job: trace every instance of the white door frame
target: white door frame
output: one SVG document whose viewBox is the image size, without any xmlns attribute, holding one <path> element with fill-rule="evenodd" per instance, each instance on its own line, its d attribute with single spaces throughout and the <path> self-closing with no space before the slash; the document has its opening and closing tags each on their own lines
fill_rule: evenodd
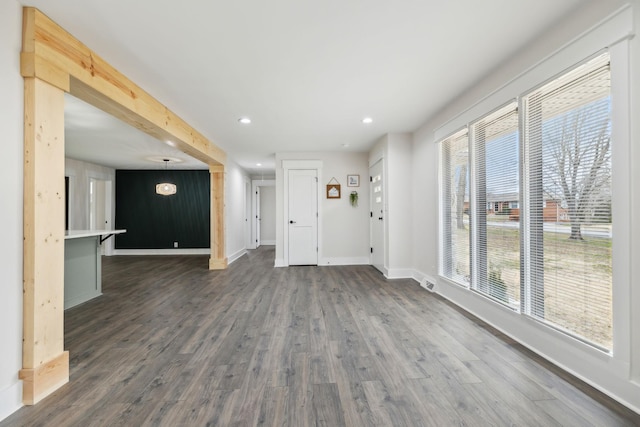
<svg viewBox="0 0 640 427">
<path fill-rule="evenodd" d="M 288 229 L 289 217 L 288 209 L 289 199 L 288 195 L 289 191 L 289 170 L 296 169 L 315 170 L 318 178 L 317 200 L 318 214 L 317 220 L 318 246 L 318 260 L 322 259 L 322 223 L 320 219 L 322 215 L 321 200 L 322 191 L 320 191 L 321 187 L 319 183 L 323 182 L 321 173 L 323 164 L 322 160 L 282 160 L 283 174 L 283 259 L 283 266 L 289 266 L 289 233 Z"/>
<path fill-rule="evenodd" d="M 383 198 L 382 202 L 383 206 L 382 245 L 382 258 L 383 262 L 382 267 L 382 272 L 386 277 L 388 273 L 388 258 L 387 241 L 388 219 L 388 215 L 387 202 L 388 198 L 387 193 L 386 173 L 386 168 L 384 156 L 383 157 L 381 154 L 370 159 L 369 164 L 369 176 L 372 177 L 371 168 L 380 163 L 383 189 L 382 188 Z M 370 184 L 370 211 L 373 216 L 370 220 L 370 246 L 373 247 L 373 219 L 377 219 L 378 212 L 373 211 L 374 198 L 372 193 L 374 186 Z M 373 253 L 370 253 L 370 264 L 373 265 Z"/>
<path fill-rule="evenodd" d="M 258 218 L 257 218 L 259 206 L 256 206 L 256 199 L 255 195 L 258 187 L 271 186 L 275 186 L 276 182 L 275 179 L 260 179 L 256 180 L 252 180 L 251 195 L 251 234 L 250 241 L 251 245 L 247 248 L 252 249 L 257 249 L 256 240 L 259 240 L 259 236 L 258 232 L 257 225 Z"/>
<path fill-rule="evenodd" d="M 254 244 L 256 249 L 261 246 L 261 190 L 259 186 L 255 188 L 253 196 L 254 206 L 255 212 L 254 219 L 255 237 Z"/>
<path fill-rule="evenodd" d="M 249 178 L 245 178 L 244 183 L 244 205 L 245 225 L 244 229 L 245 235 L 245 246 L 247 250 L 253 248 L 251 240 L 252 236 L 251 231 L 251 222 L 252 202 L 251 204 L 252 197 L 251 186 L 251 182 Z"/>
</svg>

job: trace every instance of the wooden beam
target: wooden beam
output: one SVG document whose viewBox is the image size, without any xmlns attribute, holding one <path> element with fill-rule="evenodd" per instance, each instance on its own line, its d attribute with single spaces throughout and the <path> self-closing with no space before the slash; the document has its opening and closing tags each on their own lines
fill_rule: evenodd
<svg viewBox="0 0 640 427">
<path fill-rule="evenodd" d="M 65 210 L 64 155 L 64 91 L 36 78 L 25 78 L 24 123 L 24 184 L 23 219 L 24 223 L 23 302 L 23 369 L 19 376 L 25 380 L 23 386 L 25 403 L 37 401 L 68 381 L 68 367 L 58 367 L 60 358 L 64 359 L 64 215 Z M 50 368 L 52 362 L 56 369 Z"/>
<path fill-rule="evenodd" d="M 211 198 L 211 236 L 210 241 L 211 251 L 211 255 L 209 263 L 209 269 L 214 270 L 225 269 L 228 264 L 225 254 L 225 238 L 224 215 L 219 214 L 224 212 L 224 166 L 211 166 L 210 170 L 211 186 L 210 184 Z"/>
<path fill-rule="evenodd" d="M 21 72 L 24 77 L 37 77 L 74 95 L 122 119 L 155 137 L 159 135 L 164 139 L 169 139 L 190 155 L 210 165 L 222 164 L 226 163 L 226 154 L 183 120 L 122 74 L 91 50 L 35 8 L 25 7 L 23 17 L 23 49 L 21 59 Z M 141 128 L 136 124 L 145 124 Z"/>
</svg>

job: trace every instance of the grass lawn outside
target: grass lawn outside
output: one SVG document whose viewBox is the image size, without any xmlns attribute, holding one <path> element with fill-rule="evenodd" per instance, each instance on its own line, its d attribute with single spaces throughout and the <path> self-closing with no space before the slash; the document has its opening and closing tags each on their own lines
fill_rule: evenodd
<svg viewBox="0 0 640 427">
<path fill-rule="evenodd" d="M 611 237 L 584 236 L 584 240 L 570 240 L 568 234 L 544 231 L 544 320 L 607 349 L 612 349 L 612 268 Z M 520 302 L 520 252 L 519 229 L 496 224 L 487 226 L 487 254 L 489 275 L 498 276 L 506 288 L 506 302 L 517 307 Z M 470 275 L 469 237 L 468 224 L 465 224 L 466 229 L 457 229 L 453 237 L 454 241 L 455 272 L 468 283 Z M 609 230 L 610 236 L 611 225 L 601 225 L 585 227 L 591 229 Z"/>
</svg>

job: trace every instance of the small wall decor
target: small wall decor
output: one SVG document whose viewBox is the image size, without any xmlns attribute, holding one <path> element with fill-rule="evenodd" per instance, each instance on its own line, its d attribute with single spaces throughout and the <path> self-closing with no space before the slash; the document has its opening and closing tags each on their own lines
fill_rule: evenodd
<svg viewBox="0 0 640 427">
<path fill-rule="evenodd" d="M 358 192 L 356 191 L 351 191 L 349 198 L 351 206 L 353 207 L 357 207 L 358 205 Z"/>
<path fill-rule="evenodd" d="M 333 176 L 332 178 L 329 182 L 326 187 L 326 195 L 327 199 L 337 199 L 341 198 L 341 186 L 337 180 Z"/>
<path fill-rule="evenodd" d="M 350 187 L 359 187 L 359 175 L 347 175 L 347 185 Z"/>
</svg>

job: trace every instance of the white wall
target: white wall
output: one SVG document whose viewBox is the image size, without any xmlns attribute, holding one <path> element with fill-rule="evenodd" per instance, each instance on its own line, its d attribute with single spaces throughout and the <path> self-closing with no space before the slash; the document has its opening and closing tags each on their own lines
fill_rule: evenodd
<svg viewBox="0 0 640 427">
<path fill-rule="evenodd" d="M 629 272 L 633 285 L 630 302 L 630 324 L 632 325 L 630 349 L 631 355 L 631 376 L 636 384 L 640 384 L 640 288 L 638 278 L 640 278 L 640 252 L 640 225 L 637 220 L 640 216 L 640 168 L 636 166 L 640 164 L 640 119 L 640 82 L 638 78 L 640 71 L 640 41 L 637 34 L 631 42 L 631 62 L 630 67 L 631 83 L 631 89 L 630 93 L 632 106 L 631 113 L 631 147 L 629 159 L 631 177 L 629 193 L 631 206 L 630 207 L 631 229 L 629 235 L 632 245 L 630 249 L 630 259 L 636 261 L 631 263 Z M 632 1 L 633 9 L 633 24 L 636 31 L 640 28 L 640 0 Z M 635 405 L 640 406 L 639 402 Z"/>
<path fill-rule="evenodd" d="M 82 161 L 69 158 L 65 158 L 65 175 L 69 177 L 69 229 L 82 230 L 89 229 L 90 202 L 89 185 L 91 179 L 111 181 L 111 209 L 112 229 L 115 222 L 115 169 Z M 107 255 L 112 253 L 114 245 L 114 238 L 109 238 L 104 242 L 103 246 Z"/>
<path fill-rule="evenodd" d="M 286 265 L 284 258 L 284 234 L 283 177 L 282 160 L 319 160 L 323 162 L 323 167 L 319 174 L 319 191 L 321 195 L 319 209 L 319 265 L 369 264 L 369 198 L 368 157 L 367 153 L 342 152 L 316 152 L 314 153 L 276 153 L 276 265 Z M 341 185 L 341 199 L 326 199 L 326 185 L 334 176 Z M 360 187 L 347 187 L 347 175 L 360 174 Z M 350 191 L 357 191 L 359 195 L 358 207 L 352 207 L 349 202 Z"/>
<path fill-rule="evenodd" d="M 0 169 L 0 182 L 8 183 L 3 189 L 0 219 L 3 229 L 0 241 L 0 326 L 0 342 L 2 346 L 0 353 L 0 421 L 22 405 L 22 385 L 18 378 L 18 372 L 22 366 L 22 247 L 23 224 L 22 220 L 23 146 L 23 81 L 20 75 L 19 58 L 21 43 L 22 10 L 16 0 L 0 1 L 0 127 L 2 131 L 3 163 Z"/>
<path fill-rule="evenodd" d="M 275 245 L 276 235 L 276 197 L 275 186 L 260 186 L 260 241 L 262 245 Z"/>
<path fill-rule="evenodd" d="M 89 211 L 90 207 L 89 186 L 90 179 L 109 180 L 112 182 L 112 218 L 114 218 L 115 212 L 115 169 L 82 161 L 69 158 L 65 158 L 65 175 L 70 177 L 69 183 L 71 196 L 69 203 L 69 229 L 77 229 L 75 230 L 89 229 Z"/>
<path fill-rule="evenodd" d="M 247 231 L 246 192 L 246 182 L 250 179 L 245 171 L 232 160 L 228 159 L 225 169 L 225 237 L 226 255 L 228 259 L 228 263 L 231 263 L 246 253 Z"/>
<path fill-rule="evenodd" d="M 412 247 L 412 210 L 414 194 L 411 189 L 422 186 L 412 181 L 412 135 L 406 134 L 387 134 L 378 140 L 369 153 L 369 165 L 371 166 L 381 159 L 384 163 L 384 182 L 385 240 L 384 275 L 389 278 L 404 278 L 413 276 Z"/>
<path fill-rule="evenodd" d="M 435 278 L 438 272 L 438 215 L 439 203 L 438 170 L 438 153 L 437 146 L 433 141 L 433 129 L 427 127 L 414 134 L 414 141 L 412 147 L 412 164 L 411 168 L 413 187 L 412 229 L 415 231 L 412 235 L 412 261 L 414 268 L 428 278 L 431 283 L 435 283 Z"/>
<path fill-rule="evenodd" d="M 620 6 L 620 2 L 592 2 L 588 7 L 577 10 L 560 25 L 552 28 L 507 63 L 497 67 L 489 77 L 477 83 L 414 133 L 412 172 L 414 187 L 413 225 L 415 232 L 413 239 L 413 260 L 417 279 L 428 278 L 434 281 L 440 294 L 478 316 L 560 366 L 640 412 L 640 293 L 637 283 L 640 267 L 631 260 L 640 260 L 640 227 L 636 221 L 624 221 L 625 217 L 638 218 L 640 214 L 639 190 L 640 174 L 636 168 L 630 167 L 631 178 L 624 181 L 633 204 L 626 212 L 617 211 L 616 216 L 624 220 L 614 225 L 618 242 L 629 242 L 621 251 L 614 251 L 614 264 L 622 268 L 614 269 L 614 321 L 618 321 L 614 338 L 618 338 L 615 354 L 610 356 L 529 319 L 438 277 L 438 153 L 435 134 L 439 137 L 454 130 L 462 122 L 490 104 L 508 101 L 519 93 L 510 93 L 512 88 L 538 84 L 601 49 L 617 43 L 629 26 L 627 18 L 609 20 L 611 14 Z M 640 69 L 640 43 L 637 38 L 630 40 L 632 96 L 630 118 L 640 117 L 640 90 L 637 76 Z M 632 143 L 625 154 L 619 151 L 614 161 L 624 170 L 624 162 L 629 161 L 631 165 L 640 164 L 640 150 L 637 143 Z M 631 119 L 631 142 L 640 141 L 640 124 Z M 614 107 L 614 122 L 625 128 L 619 107 Z M 640 12 L 634 10 L 634 28 L 640 26 Z M 637 278 L 623 284 L 618 278 Z M 614 187 L 614 195 L 627 190 Z M 637 10 L 640 6 L 640 1 L 634 0 L 633 5 Z"/>
</svg>

